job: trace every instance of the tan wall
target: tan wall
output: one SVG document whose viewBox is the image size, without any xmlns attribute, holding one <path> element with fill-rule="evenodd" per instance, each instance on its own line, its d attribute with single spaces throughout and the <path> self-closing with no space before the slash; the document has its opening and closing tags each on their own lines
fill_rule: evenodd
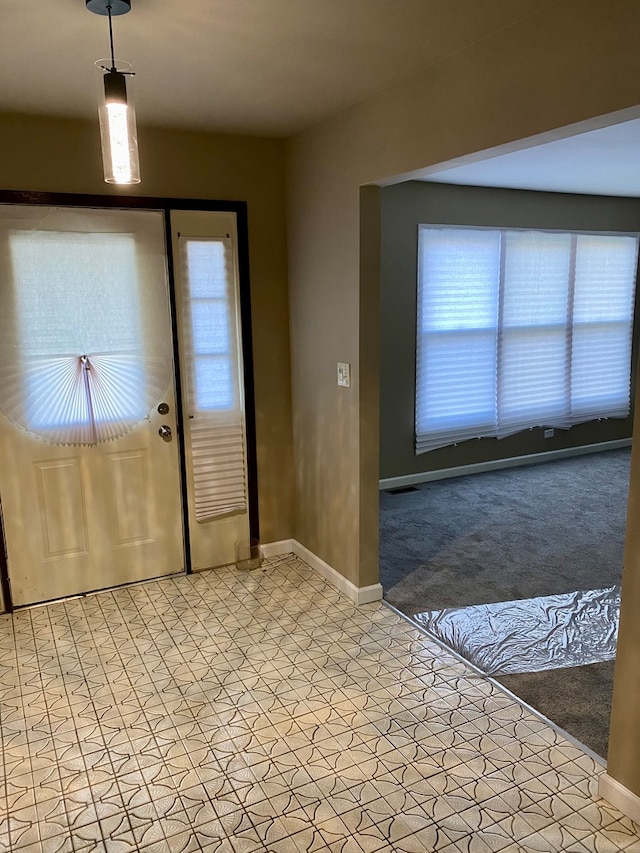
<svg viewBox="0 0 640 853">
<path fill-rule="evenodd" d="M 360 276 L 360 186 L 444 161 L 637 105 L 640 100 L 640 58 L 634 33 L 640 32 L 640 4 L 635 0 L 567 0 L 547 4 L 542 11 L 426 69 L 420 74 L 370 98 L 292 140 L 289 147 L 289 253 L 294 449 L 297 489 L 297 539 L 360 587 L 377 580 L 374 539 L 377 535 L 377 425 L 370 422 L 377 389 L 368 364 L 360 364 L 361 353 L 376 351 L 378 326 L 360 320 L 376 314 L 370 304 L 378 299 L 379 285 L 369 274 Z M 349 392 L 336 387 L 336 361 L 353 363 L 353 387 Z M 627 783 L 640 793 L 640 759 Z M 640 710 L 640 687 L 637 683 L 635 707 Z M 628 654 L 622 642 L 620 657 Z"/>
<path fill-rule="evenodd" d="M 281 140 L 238 137 L 157 129 L 139 128 L 142 183 L 134 188 L 127 187 L 123 193 L 148 196 L 247 201 L 248 211 L 255 374 L 260 521 L 262 542 L 291 538 L 293 527 L 293 490 L 285 216 L 284 177 L 284 144 Z M 102 182 L 100 145 L 97 118 L 95 123 L 0 114 L 0 189 L 103 194 L 120 192 Z"/>
</svg>

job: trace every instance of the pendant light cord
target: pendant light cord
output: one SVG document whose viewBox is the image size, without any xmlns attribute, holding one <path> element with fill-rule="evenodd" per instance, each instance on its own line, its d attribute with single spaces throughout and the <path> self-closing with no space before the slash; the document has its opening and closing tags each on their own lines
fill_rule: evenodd
<svg viewBox="0 0 640 853">
<path fill-rule="evenodd" d="M 112 71 L 116 70 L 114 51 L 113 33 L 112 24 L 112 7 L 110 1 L 106 6 L 108 15 L 109 27 L 110 47 L 111 53 Z"/>
<path fill-rule="evenodd" d="M 112 18 L 112 7 L 111 0 L 108 1 L 105 7 L 107 11 L 108 16 L 111 59 L 111 68 L 108 68 L 103 65 L 99 66 L 105 71 L 117 72 L 117 70 L 115 59 Z M 126 76 L 135 76 L 135 72 L 129 71 L 118 72 L 119 73 Z"/>
</svg>

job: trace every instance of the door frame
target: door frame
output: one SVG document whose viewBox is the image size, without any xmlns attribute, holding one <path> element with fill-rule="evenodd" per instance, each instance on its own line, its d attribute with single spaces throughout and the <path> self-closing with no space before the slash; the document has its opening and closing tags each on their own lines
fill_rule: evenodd
<svg viewBox="0 0 640 853">
<path fill-rule="evenodd" d="M 164 214 L 165 246 L 167 266 L 170 318 L 171 322 L 178 434 L 179 476 L 180 481 L 185 574 L 192 574 L 188 506 L 183 394 L 178 334 L 176 286 L 171 231 L 171 210 L 230 212 L 236 215 L 238 255 L 239 302 L 243 363 L 249 527 L 250 537 L 259 541 L 259 523 L 255 391 L 253 356 L 247 205 L 246 201 L 211 200 L 159 197 L 36 192 L 0 190 L 0 204 L 39 205 L 62 207 L 141 209 L 160 211 Z M 2 509 L 0 500 L 0 581 L 5 613 L 13 612 Z"/>
</svg>

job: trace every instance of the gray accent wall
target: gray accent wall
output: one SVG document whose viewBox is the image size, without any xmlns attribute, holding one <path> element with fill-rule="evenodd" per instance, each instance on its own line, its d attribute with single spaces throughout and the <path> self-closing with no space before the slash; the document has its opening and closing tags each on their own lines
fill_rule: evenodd
<svg viewBox="0 0 640 853">
<path fill-rule="evenodd" d="M 381 192 L 381 359 L 380 382 L 380 478 L 384 479 L 592 444 L 631 437 L 634 418 L 605 420 L 578 425 L 568 430 L 556 430 L 553 438 L 545 439 L 542 429 L 536 428 L 502 439 L 473 440 L 416 456 L 414 448 L 414 391 L 415 385 L 417 244 L 419 224 L 553 229 L 572 231 L 640 232 L 640 199 L 561 194 L 425 183 L 413 181 L 384 188 Z M 635 366 L 638 341 L 638 325 L 636 321 L 633 362 Z"/>
</svg>

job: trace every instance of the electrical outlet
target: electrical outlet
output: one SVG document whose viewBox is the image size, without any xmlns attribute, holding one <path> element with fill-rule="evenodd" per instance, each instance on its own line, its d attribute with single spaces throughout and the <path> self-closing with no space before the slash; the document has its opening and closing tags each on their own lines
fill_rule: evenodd
<svg viewBox="0 0 640 853">
<path fill-rule="evenodd" d="M 544 438 L 547 439 L 554 437 L 555 431 L 553 428 L 549 428 L 544 430 Z"/>
<path fill-rule="evenodd" d="M 350 381 L 350 363 L 337 363 L 337 382 L 338 386 L 350 388 Z"/>
</svg>

